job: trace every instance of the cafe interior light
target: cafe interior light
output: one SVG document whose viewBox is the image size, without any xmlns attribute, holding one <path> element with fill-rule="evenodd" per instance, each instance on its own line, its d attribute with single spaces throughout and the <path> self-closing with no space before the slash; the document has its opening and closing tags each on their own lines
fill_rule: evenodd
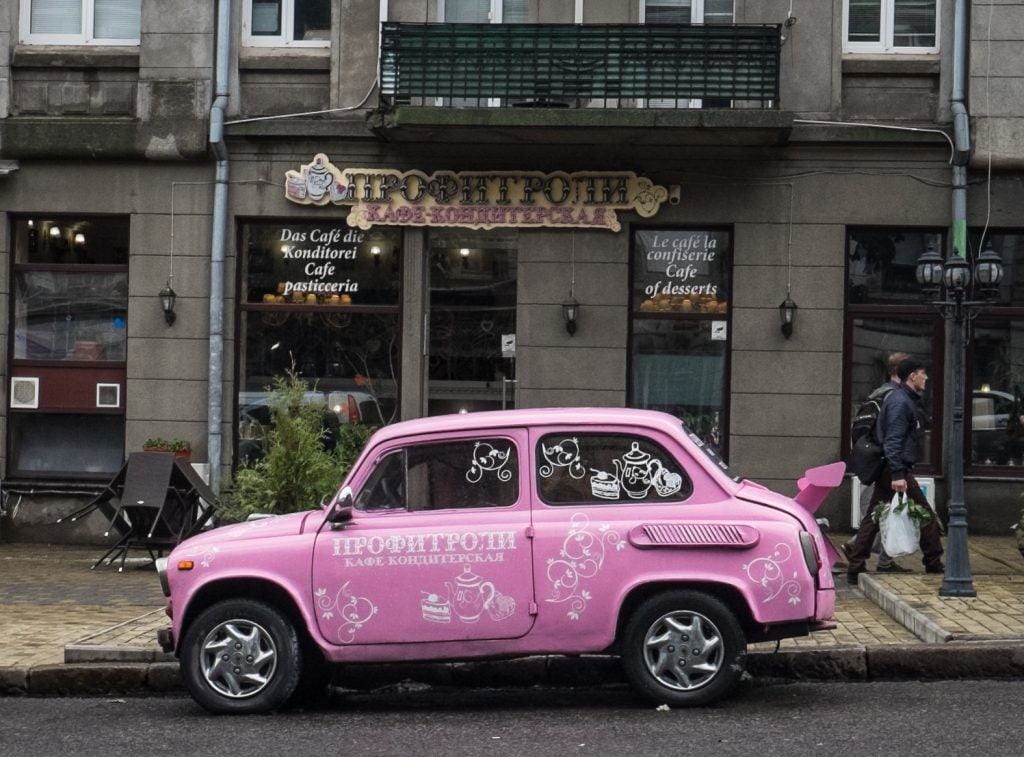
<svg viewBox="0 0 1024 757">
<path fill-rule="evenodd" d="M 790 338 L 793 332 L 794 323 L 798 306 L 787 292 L 787 297 L 779 306 L 782 333 L 785 338 Z"/>
<path fill-rule="evenodd" d="M 85 245 L 86 239 L 84 233 L 80 232 L 76 232 L 73 239 L 75 245 L 80 247 Z"/>
<path fill-rule="evenodd" d="M 172 326 L 176 319 L 176 315 L 174 311 L 176 295 L 170 284 L 169 278 L 166 285 L 159 293 L 159 297 L 162 310 L 164 314 L 165 320 L 168 326 Z"/>
<path fill-rule="evenodd" d="M 380 244 L 375 244 L 370 247 L 370 251 L 373 261 L 375 267 L 379 267 L 382 253 L 382 248 Z"/>
<path fill-rule="evenodd" d="M 59 226 L 54 225 L 50 227 L 49 234 L 52 238 L 57 238 L 61 236 L 61 231 Z"/>
</svg>

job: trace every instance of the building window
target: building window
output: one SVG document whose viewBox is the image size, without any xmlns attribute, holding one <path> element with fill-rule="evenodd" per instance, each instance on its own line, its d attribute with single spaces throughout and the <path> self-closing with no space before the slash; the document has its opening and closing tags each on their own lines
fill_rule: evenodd
<svg viewBox="0 0 1024 757">
<path fill-rule="evenodd" d="M 941 317 L 922 294 L 914 276 L 918 258 L 929 246 L 943 254 L 944 233 L 939 230 L 872 228 L 848 228 L 847 233 L 847 270 L 844 375 L 843 449 L 849 450 L 849 424 L 854 412 L 870 393 L 888 380 L 886 367 L 889 356 L 897 352 L 905 352 L 924 363 L 930 379 L 923 400 L 923 409 L 928 419 L 922 440 L 922 472 L 934 472 L 941 451 L 943 350 L 944 325 Z"/>
<path fill-rule="evenodd" d="M 503 357 L 502 335 L 515 335 L 517 286 L 517 237 L 512 233 L 432 229 L 429 233 L 430 287 L 429 327 L 430 341 L 428 399 L 428 415 L 489 410 L 515 408 L 514 359 Z"/>
<path fill-rule="evenodd" d="M 400 289 L 401 275 L 400 232 L 389 228 L 366 232 L 351 228 L 343 220 L 322 223 L 279 221 L 243 222 L 238 233 L 243 268 L 240 285 L 238 408 L 239 459 L 251 461 L 262 457 L 270 417 L 269 394 L 273 380 L 292 369 L 311 386 L 307 399 L 324 407 L 325 445 L 332 450 L 341 424 L 354 423 L 377 426 L 395 421 L 398 406 Z"/>
<path fill-rule="evenodd" d="M 681 418 L 703 441 L 725 457 L 727 420 L 729 305 L 731 286 L 731 232 L 720 229 L 646 229 L 633 232 L 632 306 L 629 387 L 629 406 L 661 410 Z"/>
<path fill-rule="evenodd" d="M 21 41 L 30 44 L 84 45 L 139 45 L 140 38 L 141 0 L 21 0 Z"/>
<path fill-rule="evenodd" d="M 697 25 L 710 24 L 728 25 L 734 23 L 734 0 L 640 0 L 640 22 L 644 24 L 692 24 Z M 732 104 L 730 100 L 719 98 L 713 98 L 681 100 L 652 98 L 646 102 L 647 107 L 656 108 L 729 108 Z"/>
<path fill-rule="evenodd" d="M 10 327 L 10 473 L 16 477 L 108 476 L 119 468 L 123 460 L 125 375 L 127 336 L 129 221 L 126 217 L 40 215 L 12 218 L 14 261 L 12 273 L 13 306 Z M 84 448 L 79 441 L 85 437 L 91 441 Z"/>
<path fill-rule="evenodd" d="M 1003 259 L 1004 276 L 996 306 L 983 311 L 973 323 L 968 356 L 968 372 L 971 391 L 966 405 L 968 436 L 963 447 L 972 474 L 1024 475 L 1024 230 L 986 232 L 985 239 Z M 970 239 L 972 253 L 979 250 L 980 233 L 973 233 Z"/>
<path fill-rule="evenodd" d="M 844 52 L 857 53 L 938 53 L 938 0 L 844 0 Z"/>
<path fill-rule="evenodd" d="M 244 45 L 251 46 L 329 47 L 330 43 L 331 21 L 331 4 L 329 0 L 245 0 L 243 22 Z"/>
</svg>

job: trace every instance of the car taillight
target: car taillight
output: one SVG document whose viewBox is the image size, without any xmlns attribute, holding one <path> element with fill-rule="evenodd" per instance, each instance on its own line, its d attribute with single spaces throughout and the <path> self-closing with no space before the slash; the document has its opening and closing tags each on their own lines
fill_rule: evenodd
<svg viewBox="0 0 1024 757">
<path fill-rule="evenodd" d="M 822 566 L 820 554 L 816 544 L 810 532 L 802 531 L 799 536 L 804 559 L 809 571 L 816 578 Z"/>
<path fill-rule="evenodd" d="M 354 395 L 349 394 L 347 398 L 348 414 L 348 422 L 352 424 L 358 423 L 360 419 L 358 404 Z"/>
</svg>

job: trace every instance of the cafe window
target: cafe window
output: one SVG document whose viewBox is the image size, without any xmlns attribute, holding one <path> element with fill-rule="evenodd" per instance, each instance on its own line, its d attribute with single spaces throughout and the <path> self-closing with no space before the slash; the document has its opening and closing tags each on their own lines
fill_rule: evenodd
<svg viewBox="0 0 1024 757">
<path fill-rule="evenodd" d="M 888 381 L 887 362 L 890 355 L 903 352 L 924 363 L 929 379 L 923 399 L 923 410 L 928 419 L 922 441 L 922 472 L 934 472 L 941 450 L 944 322 L 922 293 L 914 277 L 918 258 L 929 248 L 944 255 L 944 232 L 938 229 L 849 227 L 847 231 L 846 250 L 847 279 L 845 319 L 843 449 L 849 450 L 849 420 L 871 392 Z"/>
<path fill-rule="evenodd" d="M 123 216 L 38 215 L 12 218 L 13 300 L 10 327 L 9 455 L 11 475 L 52 477 L 86 475 L 102 476 L 116 471 L 122 462 L 124 431 L 124 387 L 127 350 L 129 219 Z M 90 443 L 78 451 L 69 451 L 67 440 L 88 438 Z"/>
<path fill-rule="evenodd" d="M 330 45 L 331 22 L 331 4 L 329 0 L 244 0 L 243 29 L 244 42 L 246 46 L 305 47 L 326 47 Z"/>
<path fill-rule="evenodd" d="M 517 237 L 515 233 L 479 232 L 464 230 L 431 229 L 428 247 L 430 270 L 428 415 L 487 410 L 512 409 L 515 405 L 514 359 L 503 357 L 502 336 L 514 336 L 516 327 L 517 269 Z"/>
<path fill-rule="evenodd" d="M 964 445 L 970 472 L 976 475 L 1024 475 L 1024 230 L 986 232 L 984 244 L 1002 256 L 1004 275 L 995 305 L 983 311 L 972 324 L 968 354 L 968 379 L 971 390 L 965 402 L 967 415 L 965 426 L 970 431 Z M 980 232 L 970 234 L 970 250 L 975 258 L 979 250 Z"/>
<path fill-rule="evenodd" d="M 367 232 L 351 228 L 343 220 L 322 223 L 279 221 L 256 221 L 241 223 L 239 233 L 242 265 L 240 291 L 239 342 L 241 346 L 238 407 L 239 457 L 244 460 L 258 459 L 263 453 L 265 430 L 270 420 L 269 391 L 274 380 L 292 369 L 311 386 L 306 401 L 324 406 L 325 443 L 330 447 L 341 424 L 352 423 L 379 426 L 396 420 L 400 364 L 399 339 L 400 331 L 401 233 L 394 229 L 381 229 Z"/>
<path fill-rule="evenodd" d="M 731 280 L 732 238 L 730 230 L 709 228 L 701 229 L 642 229 L 634 232 L 632 243 L 632 274 L 629 406 L 666 411 L 683 420 L 687 427 L 718 453 L 726 457 L 727 405 Z"/>
</svg>

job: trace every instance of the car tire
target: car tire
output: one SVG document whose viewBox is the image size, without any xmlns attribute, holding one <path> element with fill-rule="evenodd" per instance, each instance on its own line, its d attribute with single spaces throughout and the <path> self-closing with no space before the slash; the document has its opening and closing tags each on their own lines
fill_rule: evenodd
<svg viewBox="0 0 1024 757">
<path fill-rule="evenodd" d="M 240 714 L 266 712 L 283 706 L 296 690 L 302 667 L 302 655 L 298 636 L 291 622 L 276 608 L 263 602 L 247 599 L 232 599 L 219 602 L 204 610 L 189 627 L 183 638 L 181 657 L 182 676 L 190 692 L 197 702 L 211 712 Z"/>
<path fill-rule="evenodd" d="M 624 631 L 622 660 L 627 678 L 638 692 L 655 701 L 675 706 L 700 706 L 716 701 L 730 692 L 745 668 L 746 646 L 744 634 L 733 612 L 717 598 L 697 591 L 675 590 L 657 594 L 644 601 L 629 618 Z"/>
<path fill-rule="evenodd" d="M 303 708 L 316 707 L 328 701 L 330 691 L 329 686 L 333 680 L 335 669 L 333 664 L 326 661 L 323 655 L 308 638 L 304 643 L 300 642 L 302 657 L 301 670 L 297 686 L 288 702 L 288 707 Z"/>
</svg>

